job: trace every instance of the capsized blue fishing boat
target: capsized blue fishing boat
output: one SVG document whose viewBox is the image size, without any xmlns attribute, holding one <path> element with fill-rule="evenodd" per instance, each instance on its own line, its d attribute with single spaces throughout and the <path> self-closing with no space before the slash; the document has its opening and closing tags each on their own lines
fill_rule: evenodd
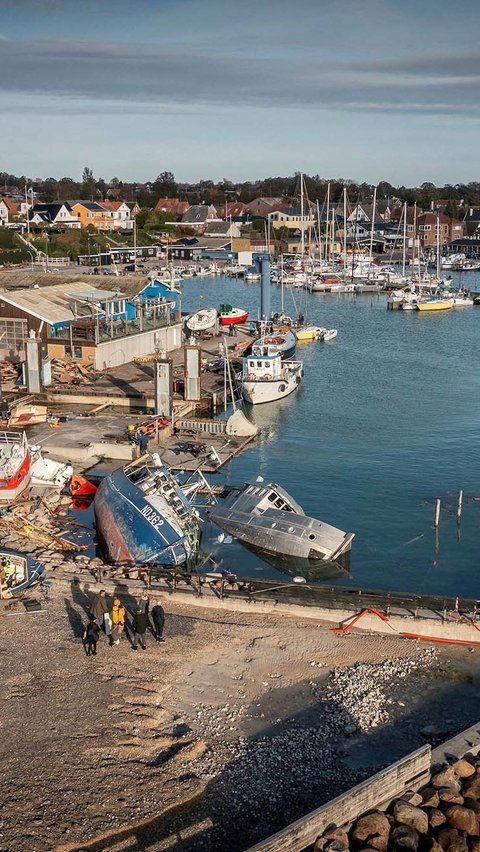
<svg viewBox="0 0 480 852">
<path fill-rule="evenodd" d="M 99 541 L 105 555 L 111 562 L 129 565 L 144 565 L 177 566 L 185 563 L 195 556 L 199 541 L 199 524 L 198 515 L 191 505 L 174 477 L 162 463 L 157 453 L 145 456 L 114 471 L 103 479 L 96 493 L 94 503 L 95 522 Z"/>
</svg>

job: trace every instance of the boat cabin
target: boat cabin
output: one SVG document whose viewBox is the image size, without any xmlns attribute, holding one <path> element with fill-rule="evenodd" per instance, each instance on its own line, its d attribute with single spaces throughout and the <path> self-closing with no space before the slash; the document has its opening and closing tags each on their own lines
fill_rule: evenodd
<svg viewBox="0 0 480 852">
<path fill-rule="evenodd" d="M 261 350 L 262 354 L 255 353 L 244 360 L 243 371 L 243 379 L 247 381 L 269 381 L 282 379 L 282 362 L 280 354 L 271 352 L 268 346 L 262 346 L 256 351 Z"/>
<path fill-rule="evenodd" d="M 251 495 L 260 498 L 256 508 L 258 512 L 262 513 L 269 509 L 275 509 L 290 512 L 296 512 L 296 509 L 276 490 L 270 485 L 266 487 L 252 484 L 245 489 L 245 494 Z"/>
<path fill-rule="evenodd" d="M 8 599 L 17 593 L 21 592 L 39 579 L 43 573 L 44 569 L 43 565 L 30 556 L 25 556 L 14 551 L 6 550 L 0 551 L 0 599 Z"/>
</svg>

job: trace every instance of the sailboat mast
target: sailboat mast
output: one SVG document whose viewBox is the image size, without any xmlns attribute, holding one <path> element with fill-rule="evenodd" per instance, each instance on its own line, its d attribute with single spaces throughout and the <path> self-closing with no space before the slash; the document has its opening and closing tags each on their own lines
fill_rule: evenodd
<svg viewBox="0 0 480 852">
<path fill-rule="evenodd" d="M 403 214 L 404 218 L 403 225 L 403 241 L 402 264 L 402 274 L 404 278 L 406 274 L 406 250 L 407 228 L 407 202 L 404 203 Z"/>
<path fill-rule="evenodd" d="M 417 241 L 416 232 L 417 210 L 417 204 L 415 200 L 414 206 L 414 210 L 413 233 L 413 241 L 412 262 L 413 266 L 412 273 L 413 280 L 415 280 L 416 272 L 416 267 L 415 263 L 416 255 L 416 247 Z"/>
<path fill-rule="evenodd" d="M 347 253 L 346 247 L 347 243 L 347 191 L 344 185 L 343 194 L 343 249 L 344 269 L 346 265 Z"/>
<path fill-rule="evenodd" d="M 369 259 L 370 263 L 370 269 L 371 269 L 373 250 L 374 225 L 375 221 L 376 198 L 377 194 L 377 186 L 375 186 L 374 190 L 372 212 L 372 218 L 370 236 L 370 255 Z"/>
<path fill-rule="evenodd" d="M 301 173 L 300 175 L 301 207 L 301 252 L 302 262 L 303 262 L 305 251 L 305 246 L 304 223 L 304 205 L 303 182 L 303 173 Z"/>
<path fill-rule="evenodd" d="M 440 271 L 441 267 L 440 260 L 440 246 L 441 242 L 440 235 L 440 223 L 439 214 L 437 213 L 436 227 L 437 249 L 436 267 L 437 280 L 440 281 Z"/>
<path fill-rule="evenodd" d="M 320 263 L 323 259 L 322 245 L 321 238 L 321 234 L 320 211 L 318 198 L 316 203 L 317 207 L 317 221 L 318 237 L 319 257 Z"/>
<path fill-rule="evenodd" d="M 325 238 L 325 259 L 328 264 L 329 258 L 329 232 L 330 210 L 330 183 L 328 183 L 327 188 L 326 210 L 325 223 L 326 221 Z"/>
</svg>

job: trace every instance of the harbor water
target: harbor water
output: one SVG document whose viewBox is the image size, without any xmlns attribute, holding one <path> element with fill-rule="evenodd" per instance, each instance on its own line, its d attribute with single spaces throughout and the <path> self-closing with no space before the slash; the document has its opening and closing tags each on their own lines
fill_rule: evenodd
<svg viewBox="0 0 480 852">
<path fill-rule="evenodd" d="M 386 295 L 310 294 L 297 290 L 285 294 L 285 312 L 293 315 L 300 308 L 311 323 L 339 329 L 337 338 L 327 343 L 320 342 L 298 345 L 296 357 L 305 363 L 305 377 L 299 390 L 285 400 L 249 409 L 249 415 L 261 428 L 258 446 L 233 460 L 221 473 L 227 483 L 238 484 L 258 475 L 283 485 L 309 514 L 355 534 L 348 570 L 321 564 L 306 579 L 357 587 L 480 598 L 479 530 L 480 526 L 480 470 L 480 366 L 479 362 L 480 306 L 434 313 L 386 311 Z M 227 303 L 248 309 L 253 320 L 259 315 L 260 286 L 218 276 L 184 280 L 182 306 L 187 311 Z M 240 576 L 285 580 L 303 571 L 273 566 L 229 538 L 219 542 L 219 529 L 208 523 L 204 529 L 203 548 Z M 459 489 L 465 490 L 461 525 L 455 521 Z M 438 535 L 433 525 L 436 498 L 443 501 Z M 272 310 L 280 308 L 280 289 L 272 286 Z"/>
</svg>

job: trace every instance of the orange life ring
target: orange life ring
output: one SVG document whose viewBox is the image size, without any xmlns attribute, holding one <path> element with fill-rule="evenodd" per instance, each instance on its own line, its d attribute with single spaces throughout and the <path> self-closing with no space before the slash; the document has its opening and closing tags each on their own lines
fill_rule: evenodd
<svg viewBox="0 0 480 852">
<path fill-rule="evenodd" d="M 265 374 L 264 377 L 264 379 L 268 381 L 272 380 L 272 375 L 270 374 Z"/>
<path fill-rule="evenodd" d="M 256 375 L 254 373 L 250 373 L 249 375 L 248 373 L 247 379 L 250 381 L 254 381 L 256 379 Z"/>
</svg>

